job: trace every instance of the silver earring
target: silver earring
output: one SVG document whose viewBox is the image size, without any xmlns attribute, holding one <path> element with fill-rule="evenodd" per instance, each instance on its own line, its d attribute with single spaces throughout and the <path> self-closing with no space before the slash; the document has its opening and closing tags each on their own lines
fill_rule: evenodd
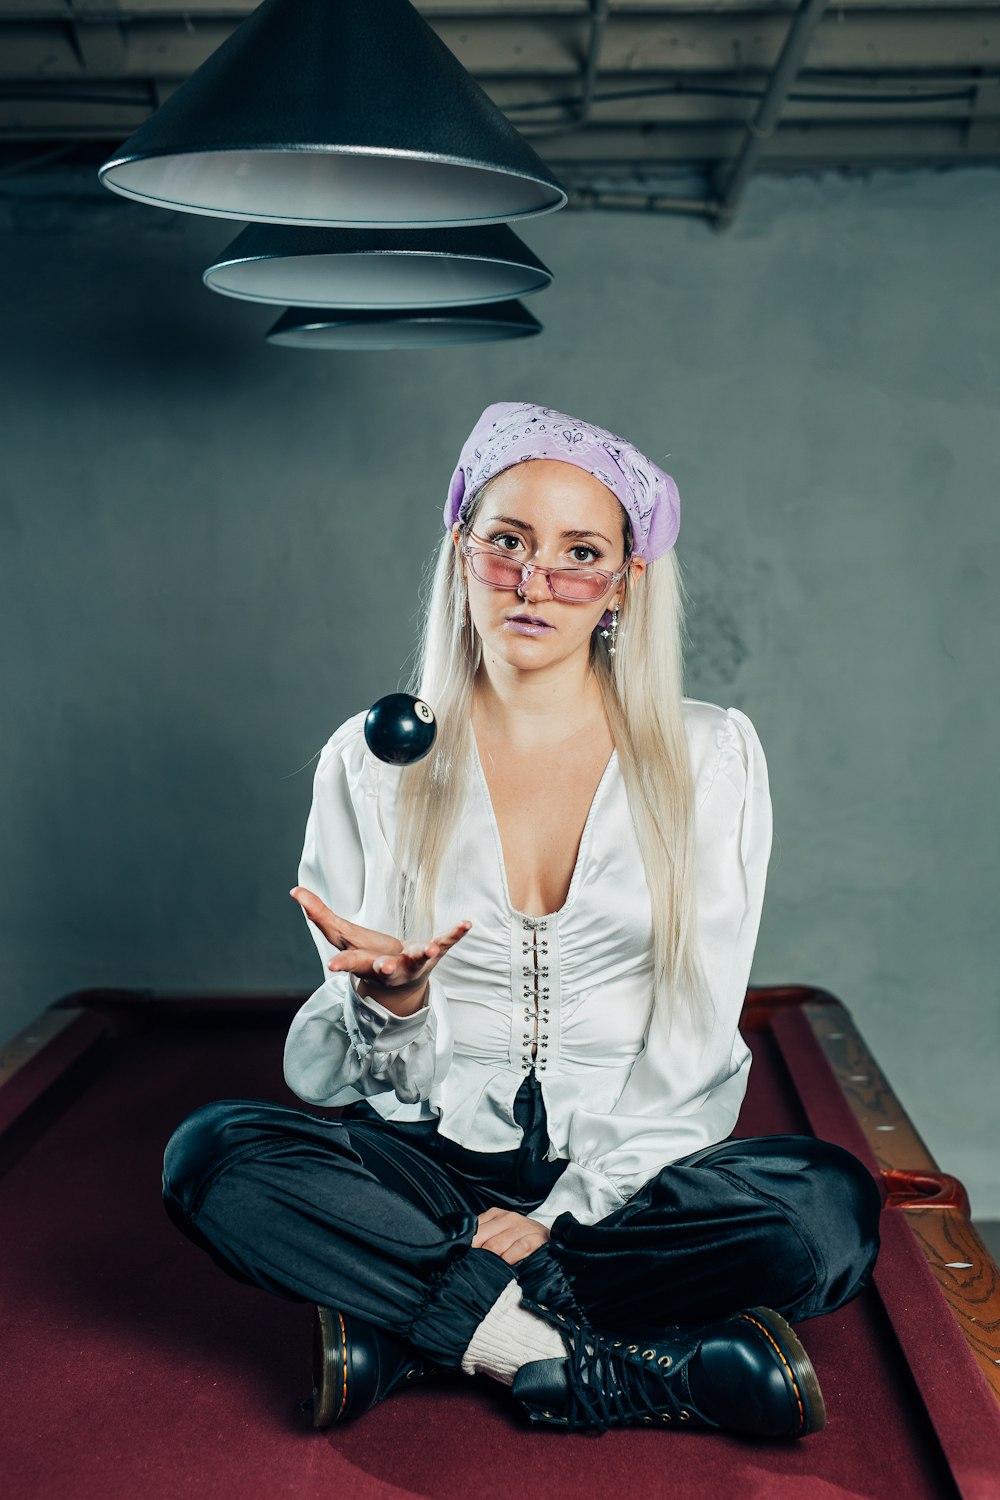
<svg viewBox="0 0 1000 1500">
<path fill-rule="evenodd" d="M 601 631 L 602 637 L 609 640 L 608 652 L 610 656 L 614 656 L 616 649 L 616 638 L 618 623 L 618 608 L 616 607 L 612 613 L 612 622 L 610 630 L 606 628 Z"/>
</svg>

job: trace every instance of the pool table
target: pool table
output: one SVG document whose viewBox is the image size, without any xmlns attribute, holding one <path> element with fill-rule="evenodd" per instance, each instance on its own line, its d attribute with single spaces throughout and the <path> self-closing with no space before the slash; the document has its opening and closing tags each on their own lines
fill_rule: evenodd
<svg viewBox="0 0 1000 1500">
<path fill-rule="evenodd" d="M 843 1005 L 829 993 L 800 986 L 773 986 L 748 992 L 742 1028 L 755 1056 L 737 1134 L 811 1133 L 844 1145 L 865 1161 L 883 1191 L 882 1247 L 872 1285 L 839 1312 L 795 1325 L 817 1368 L 829 1415 L 825 1430 L 794 1442 L 766 1442 L 701 1431 L 673 1433 L 636 1429 L 570 1435 L 529 1429 L 499 1386 L 446 1373 L 414 1384 L 353 1423 L 315 1430 L 309 1412 L 312 1308 L 235 1283 L 173 1228 L 159 1203 L 159 1174 L 164 1142 L 185 1113 L 209 1099 L 242 1096 L 296 1103 L 282 1081 L 280 1053 L 289 1019 L 308 992 L 207 994 L 94 989 L 68 995 L 0 1053 L 0 1199 L 4 1313 L 0 1469 L 11 1500 L 73 1500 L 90 1492 L 124 1500 L 211 1499 L 506 1500 L 539 1495 L 605 1500 L 609 1490 L 698 1500 L 834 1500 L 834 1496 L 877 1500 L 997 1500 L 1000 1495 L 1000 1287 L 996 1265 L 970 1223 L 962 1184 L 938 1169 Z"/>
</svg>

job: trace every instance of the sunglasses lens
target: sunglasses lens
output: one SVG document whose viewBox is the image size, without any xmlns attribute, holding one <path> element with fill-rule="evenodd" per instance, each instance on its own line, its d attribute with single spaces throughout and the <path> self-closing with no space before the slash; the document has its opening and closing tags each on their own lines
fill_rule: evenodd
<svg viewBox="0 0 1000 1500">
<path fill-rule="evenodd" d="M 553 588 L 559 597 L 580 602 L 596 601 L 607 589 L 607 580 L 603 575 L 594 573 L 573 571 L 554 572 L 551 576 Z"/>
<path fill-rule="evenodd" d="M 473 573 L 483 582 L 494 587 L 504 589 L 516 589 L 521 582 L 522 572 L 520 566 L 496 554 L 485 552 L 473 553 L 471 560 Z"/>
<path fill-rule="evenodd" d="M 578 602 L 593 602 L 604 593 L 608 585 L 605 575 L 584 570 L 556 570 L 549 574 L 553 591 L 557 597 Z M 514 590 L 518 588 L 523 577 L 520 564 L 494 553 L 479 551 L 470 556 L 472 571 L 481 581 L 495 588 Z"/>
</svg>

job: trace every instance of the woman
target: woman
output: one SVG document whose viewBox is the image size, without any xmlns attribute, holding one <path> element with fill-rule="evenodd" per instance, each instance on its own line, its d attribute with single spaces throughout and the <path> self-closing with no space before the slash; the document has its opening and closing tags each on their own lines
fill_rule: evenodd
<svg viewBox="0 0 1000 1500">
<path fill-rule="evenodd" d="M 741 712 L 681 698 L 681 588 L 674 552 L 680 505 L 674 481 L 624 439 L 547 407 L 501 402 L 488 407 L 469 436 L 452 479 L 415 688 L 436 710 L 440 728 L 432 754 L 406 769 L 380 764 L 365 747 L 362 712 L 338 728 L 321 753 L 295 897 L 326 965 L 326 980 L 294 1018 L 284 1054 L 287 1083 L 308 1103 L 347 1106 L 339 1120 L 247 1100 L 208 1105 L 183 1124 L 167 1148 L 164 1193 L 174 1220 L 231 1273 L 273 1292 L 317 1303 L 324 1337 L 317 1422 L 356 1416 L 413 1376 L 439 1365 L 503 1381 L 531 1421 L 567 1428 L 672 1421 L 774 1437 L 806 1434 L 824 1425 L 823 1397 L 807 1354 L 788 1323 L 836 1309 L 867 1284 L 877 1254 L 880 1195 L 865 1167 L 843 1149 L 802 1136 L 733 1140 L 751 1057 L 737 1029 L 759 923 L 772 832 L 766 765 L 753 725 Z"/>
</svg>

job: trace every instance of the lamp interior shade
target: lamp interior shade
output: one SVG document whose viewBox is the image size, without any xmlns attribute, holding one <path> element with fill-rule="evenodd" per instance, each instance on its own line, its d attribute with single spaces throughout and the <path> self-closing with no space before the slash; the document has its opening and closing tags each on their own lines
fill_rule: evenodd
<svg viewBox="0 0 1000 1500">
<path fill-rule="evenodd" d="M 203 280 L 211 290 L 237 298 L 296 307 L 352 307 L 360 309 L 395 309 L 466 306 L 525 295 L 548 286 L 551 276 L 535 267 L 473 257 L 425 253 L 385 253 L 277 255 L 222 261 L 207 269 Z"/>
<path fill-rule="evenodd" d="M 162 207 L 225 218 L 300 225 L 338 225 L 348 227 L 429 227 L 493 223 L 545 213 L 562 207 L 567 196 L 547 182 L 518 173 L 398 152 L 266 148 L 251 150 L 211 150 L 112 158 L 99 172 L 104 185 L 127 197 Z"/>
</svg>

